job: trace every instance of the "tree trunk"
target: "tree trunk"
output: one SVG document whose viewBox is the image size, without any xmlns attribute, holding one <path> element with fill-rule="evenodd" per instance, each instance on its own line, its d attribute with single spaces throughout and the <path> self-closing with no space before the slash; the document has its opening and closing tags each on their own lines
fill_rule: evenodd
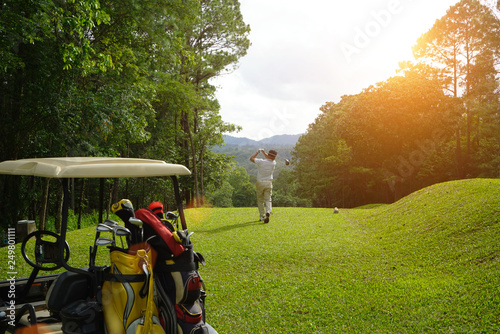
<svg viewBox="0 0 500 334">
<path fill-rule="evenodd" d="M 83 211 L 83 207 L 85 190 L 86 183 L 85 179 L 82 179 L 81 182 L 81 189 L 78 207 L 78 217 L 77 228 L 80 229 L 81 227 L 81 220 Z"/>
<path fill-rule="evenodd" d="M 457 126 L 456 133 L 456 151 L 457 167 L 458 177 L 459 179 L 463 179 L 463 165 L 462 160 L 461 145 L 460 130 Z"/>
<path fill-rule="evenodd" d="M 42 203 L 40 213 L 40 218 L 38 230 L 45 230 L 46 226 L 46 220 L 48 201 L 48 197 L 50 181 L 50 178 L 46 178 L 45 181 L 45 186 L 43 190 L 42 201 Z"/>
<path fill-rule="evenodd" d="M 111 207 L 112 204 L 116 203 L 120 200 L 119 197 L 119 184 L 120 180 L 119 178 L 115 178 L 113 179 L 113 183 L 112 190 L 110 196 L 110 200 L 108 204 L 107 211 L 107 218 L 109 218 L 109 211 Z"/>
<path fill-rule="evenodd" d="M 186 147 L 185 146 L 186 152 L 186 157 L 190 155 L 192 160 L 192 173 L 194 181 L 194 194 L 193 205 L 197 206 L 195 202 L 196 202 L 199 197 L 198 176 L 196 153 L 194 143 L 193 134 L 191 130 L 188 116 L 189 117 L 187 112 L 182 112 L 182 126 L 184 133 L 188 135 L 188 139 L 185 143 Z"/>
<path fill-rule="evenodd" d="M 63 207 L 64 193 L 62 185 L 60 183 L 60 185 L 58 188 L 58 205 L 56 217 L 55 221 L 55 225 L 56 233 L 60 233 L 61 231 L 62 213 Z"/>
<path fill-rule="evenodd" d="M 199 179 L 200 185 L 200 195 L 201 205 L 204 205 L 204 151 L 205 145 L 201 145 L 200 150 L 200 181 Z"/>
<path fill-rule="evenodd" d="M 189 136 L 189 140 L 191 151 L 192 158 L 193 162 L 193 166 L 194 186 L 194 195 L 193 204 L 196 208 L 198 206 L 198 202 L 200 197 L 198 179 L 197 161 L 195 149 L 194 144 L 193 136 L 191 131 L 188 132 Z"/>
</svg>

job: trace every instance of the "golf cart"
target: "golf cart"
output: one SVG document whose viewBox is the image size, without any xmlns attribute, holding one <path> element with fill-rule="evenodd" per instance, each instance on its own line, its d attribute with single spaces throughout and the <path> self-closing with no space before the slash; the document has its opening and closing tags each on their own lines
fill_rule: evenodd
<svg viewBox="0 0 500 334">
<path fill-rule="evenodd" d="M 0 162 L 0 174 L 36 176 L 60 180 L 63 188 L 62 220 L 59 234 L 49 231 L 35 231 L 26 236 L 20 247 L 24 259 L 33 269 L 29 278 L 17 279 L 14 267 L 9 280 L 0 282 L 0 334 L 24 327 L 33 329 L 35 334 L 40 327 L 52 333 L 196 333 L 217 334 L 215 330 L 205 322 L 205 292 L 203 281 L 197 271 L 199 263 L 205 264 L 201 254 L 194 252 L 189 236 L 178 184 L 178 176 L 191 174 L 185 166 L 157 160 L 126 158 L 67 157 L 12 160 Z M 89 266 L 84 268 L 73 267 L 68 263 L 71 249 L 66 240 L 70 199 L 70 180 L 76 178 L 100 178 L 100 212 L 94 242 L 89 244 Z M 130 201 L 125 199 L 112 205 L 113 212 L 124 221 L 125 226 L 121 226 L 115 221 L 109 219 L 103 220 L 104 180 L 113 178 L 167 177 L 172 179 L 178 214 L 170 212 L 166 215 L 155 208 L 146 208 L 135 211 Z M 109 248 L 110 265 L 100 266 L 95 265 L 96 251 L 99 246 Z M 63 272 L 58 274 L 38 275 L 40 271 L 49 272 L 62 268 Z M 104 232 L 111 232 L 114 239 L 101 237 Z M 119 245 L 115 242 L 116 236 L 127 239 Z M 28 250 L 27 243 L 34 244 L 32 254 Z"/>
</svg>

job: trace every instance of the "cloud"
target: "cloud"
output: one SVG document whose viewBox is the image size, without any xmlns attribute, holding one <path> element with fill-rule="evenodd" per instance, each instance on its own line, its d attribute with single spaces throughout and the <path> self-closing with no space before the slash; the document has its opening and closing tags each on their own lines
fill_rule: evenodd
<svg viewBox="0 0 500 334">
<path fill-rule="evenodd" d="M 450 0 L 437 2 L 428 0 L 415 1 L 407 0 L 360 0 L 349 2 L 311 0 L 306 3 L 296 0 L 240 0 L 243 18 L 251 27 L 250 39 L 252 43 L 247 55 L 241 59 L 238 70 L 213 81 L 219 88 L 217 96 L 221 105 L 221 114 L 224 120 L 242 126 L 244 130 L 235 135 L 258 139 L 278 134 L 292 134 L 305 132 L 308 126 L 320 113 L 319 108 L 328 101 L 338 101 L 342 95 L 359 93 L 363 89 L 378 82 L 383 81 L 394 75 L 400 61 L 411 59 L 411 47 L 419 36 L 431 28 L 434 21 L 444 15 L 447 9 L 458 0 Z M 346 52 L 345 46 L 351 46 L 351 53 Z"/>
</svg>

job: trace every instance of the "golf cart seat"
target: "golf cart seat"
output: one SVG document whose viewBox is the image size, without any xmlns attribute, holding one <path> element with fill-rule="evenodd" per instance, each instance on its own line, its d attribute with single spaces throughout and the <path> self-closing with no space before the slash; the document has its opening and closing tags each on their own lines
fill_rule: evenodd
<svg viewBox="0 0 500 334">
<path fill-rule="evenodd" d="M 80 300 L 85 300 L 91 296 L 90 280 L 88 276 L 77 273 L 67 271 L 60 274 L 53 284 L 50 287 L 47 293 L 46 302 L 47 307 L 51 312 L 53 316 L 59 317 L 59 314 L 63 308 L 75 301 Z"/>
</svg>

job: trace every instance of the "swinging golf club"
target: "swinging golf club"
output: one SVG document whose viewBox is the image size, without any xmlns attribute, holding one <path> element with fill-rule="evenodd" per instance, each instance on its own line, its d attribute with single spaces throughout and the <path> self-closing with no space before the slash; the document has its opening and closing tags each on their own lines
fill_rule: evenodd
<svg viewBox="0 0 500 334">
<path fill-rule="evenodd" d="M 269 153 L 265 151 L 266 150 L 262 148 L 258 150 L 260 151 L 259 152 L 267 156 Z M 290 165 L 290 161 L 288 159 L 284 159 L 285 165 L 288 166 Z"/>
</svg>

